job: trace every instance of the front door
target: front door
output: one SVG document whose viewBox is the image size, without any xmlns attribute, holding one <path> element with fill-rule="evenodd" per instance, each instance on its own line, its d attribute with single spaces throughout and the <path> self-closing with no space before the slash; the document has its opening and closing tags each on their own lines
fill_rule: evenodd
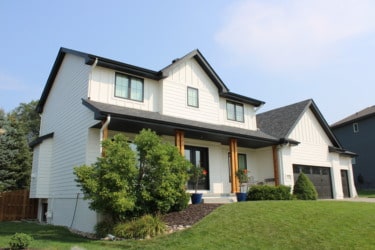
<svg viewBox="0 0 375 250">
<path fill-rule="evenodd" d="M 200 147 L 189 146 L 185 146 L 184 154 L 186 159 L 190 161 L 193 165 L 198 166 L 199 166 L 205 170 L 207 174 L 203 176 L 202 177 L 199 182 L 198 187 L 199 190 L 209 190 L 209 177 L 210 173 L 209 169 L 208 152 L 208 148 Z M 195 189 L 194 182 L 191 178 L 188 182 L 188 188 L 189 190 L 193 190 Z"/>
<path fill-rule="evenodd" d="M 348 177 L 348 171 L 346 170 L 341 170 L 341 176 L 342 186 L 343 190 L 344 198 L 349 198 L 350 196 L 349 186 Z"/>
</svg>

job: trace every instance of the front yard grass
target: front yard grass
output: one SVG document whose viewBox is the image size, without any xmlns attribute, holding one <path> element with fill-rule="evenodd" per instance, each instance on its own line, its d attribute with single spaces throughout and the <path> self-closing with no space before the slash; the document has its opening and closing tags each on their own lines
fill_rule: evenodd
<svg viewBox="0 0 375 250">
<path fill-rule="evenodd" d="M 70 233 L 66 228 L 23 222 L 0 222 L 0 247 L 7 247 L 10 237 L 16 232 L 28 233 L 36 239 L 29 247 L 40 249 L 71 249 L 74 245 L 87 249 L 216 249 L 374 249 L 375 243 L 375 222 L 373 218 L 375 211 L 375 203 L 335 201 L 262 201 L 256 202 L 251 201 L 225 205 L 220 207 L 189 229 L 169 235 L 165 235 L 149 240 L 136 241 L 131 240 L 108 242 L 89 240 Z"/>
<path fill-rule="evenodd" d="M 358 194 L 359 197 L 368 198 L 375 198 L 375 190 L 357 190 Z"/>
</svg>

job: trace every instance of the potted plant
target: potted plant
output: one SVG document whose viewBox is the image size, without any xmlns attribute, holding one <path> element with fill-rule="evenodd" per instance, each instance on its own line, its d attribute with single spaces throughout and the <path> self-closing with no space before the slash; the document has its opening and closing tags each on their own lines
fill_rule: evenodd
<svg viewBox="0 0 375 250">
<path fill-rule="evenodd" d="M 239 181 L 240 185 L 240 192 L 237 192 L 236 194 L 237 200 L 238 202 L 245 201 L 246 201 L 248 178 L 248 173 L 247 169 L 239 169 L 236 173 L 236 175 Z"/>
<path fill-rule="evenodd" d="M 207 176 L 207 170 L 203 168 L 199 165 L 193 165 L 191 169 L 191 174 L 194 184 L 195 193 L 192 194 L 191 197 L 192 204 L 197 204 L 201 203 L 203 194 L 197 192 L 198 188 L 199 182 L 206 174 Z"/>
</svg>

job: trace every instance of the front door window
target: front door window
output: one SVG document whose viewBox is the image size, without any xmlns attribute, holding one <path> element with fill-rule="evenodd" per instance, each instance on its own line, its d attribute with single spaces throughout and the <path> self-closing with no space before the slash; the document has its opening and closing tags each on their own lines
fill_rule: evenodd
<svg viewBox="0 0 375 250">
<path fill-rule="evenodd" d="M 185 146 L 185 149 L 184 154 L 186 159 L 190 161 L 193 165 L 198 166 L 199 166 L 204 169 L 207 174 L 203 176 L 202 177 L 199 182 L 198 187 L 199 190 L 208 190 L 209 188 L 209 175 L 210 173 L 208 163 L 208 148 L 199 147 Z M 195 183 L 191 178 L 188 182 L 188 189 L 193 190 L 195 187 Z"/>
</svg>

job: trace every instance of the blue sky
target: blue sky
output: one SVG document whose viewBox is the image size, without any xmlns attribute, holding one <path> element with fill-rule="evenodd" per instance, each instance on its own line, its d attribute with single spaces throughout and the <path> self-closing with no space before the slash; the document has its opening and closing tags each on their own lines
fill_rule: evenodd
<svg viewBox="0 0 375 250">
<path fill-rule="evenodd" d="M 355 0 L 306 1 L 222 0 L 180 0 L 139 0 L 135 1 L 115 0 L 98 1 L 92 0 L 74 0 L 62 1 L 40 0 L 27 1 L 15 0 L 1 0 L 0 5 L 0 107 L 8 113 L 22 102 L 39 99 L 60 46 L 101 56 L 158 71 L 166 66 L 174 59 L 183 56 L 192 50 L 199 49 L 231 91 L 267 102 L 258 112 L 265 111 L 310 98 L 314 99 L 321 112 L 330 124 L 374 104 L 375 88 L 375 1 Z"/>
</svg>

